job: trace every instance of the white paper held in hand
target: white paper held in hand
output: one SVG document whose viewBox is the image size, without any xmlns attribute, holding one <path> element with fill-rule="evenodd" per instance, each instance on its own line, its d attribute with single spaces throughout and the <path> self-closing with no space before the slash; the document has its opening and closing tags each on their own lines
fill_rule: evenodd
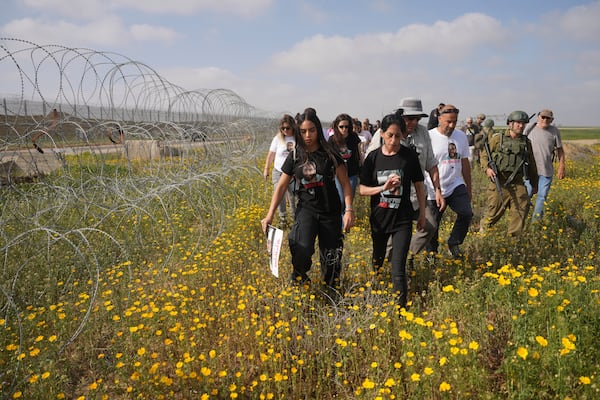
<svg viewBox="0 0 600 400">
<path fill-rule="evenodd" d="M 283 237 L 283 230 L 277 228 L 271 225 L 268 225 L 266 234 L 267 236 L 267 251 L 269 255 L 270 270 L 275 277 L 279 277 L 278 263 L 279 259 L 280 253 Z"/>
</svg>

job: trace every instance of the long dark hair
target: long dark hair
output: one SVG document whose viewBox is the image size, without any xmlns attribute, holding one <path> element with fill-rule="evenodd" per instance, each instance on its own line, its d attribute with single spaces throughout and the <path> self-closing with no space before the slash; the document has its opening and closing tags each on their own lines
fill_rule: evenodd
<svg viewBox="0 0 600 400">
<path fill-rule="evenodd" d="M 304 141 L 300 132 L 300 125 L 307 120 L 313 123 L 317 130 L 317 136 L 320 147 L 326 152 L 333 162 L 336 167 L 338 166 L 340 160 L 336 156 L 336 152 L 324 137 L 322 125 L 320 120 L 317 116 L 316 111 L 312 108 L 307 108 L 300 116 L 297 122 L 297 128 L 295 131 L 295 140 L 297 153 L 296 157 L 304 162 L 308 160 L 308 155 Z"/>
<path fill-rule="evenodd" d="M 333 122 L 333 139 L 337 145 L 339 147 L 343 146 L 348 138 L 344 138 L 338 127 L 339 124 L 342 120 L 348 122 L 349 126 L 348 133 L 348 137 L 353 134 L 356 135 L 353 129 L 353 121 L 350 115 L 343 113 L 337 116 Z"/>
</svg>

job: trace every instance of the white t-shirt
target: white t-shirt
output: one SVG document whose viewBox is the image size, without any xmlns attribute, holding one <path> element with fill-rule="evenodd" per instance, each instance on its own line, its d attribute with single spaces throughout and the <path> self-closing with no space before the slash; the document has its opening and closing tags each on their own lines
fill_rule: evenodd
<svg viewBox="0 0 600 400">
<path fill-rule="evenodd" d="M 292 151 L 295 144 L 294 136 L 285 136 L 282 140 L 281 135 L 277 134 L 273 139 L 270 146 L 269 151 L 275 153 L 274 167 L 277 171 L 281 172 L 281 168 L 283 164 L 289 153 Z"/>
<path fill-rule="evenodd" d="M 462 158 L 468 159 L 470 152 L 467 138 L 464 132 L 455 129 L 449 137 L 439 132 L 437 128 L 434 128 L 429 131 L 434 156 L 438 162 L 438 166 L 441 190 L 444 197 L 450 196 L 456 188 L 462 184 L 466 184 L 462 174 Z M 428 195 L 428 199 L 435 200 L 435 191 L 431 179 L 427 173 L 426 182 Z"/>
</svg>

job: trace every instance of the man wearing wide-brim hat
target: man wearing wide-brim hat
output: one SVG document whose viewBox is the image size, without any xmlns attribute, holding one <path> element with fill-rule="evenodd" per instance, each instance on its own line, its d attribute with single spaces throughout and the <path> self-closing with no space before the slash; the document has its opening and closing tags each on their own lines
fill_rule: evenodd
<svg viewBox="0 0 600 400">
<path fill-rule="evenodd" d="M 421 99 L 415 98 L 405 98 L 401 100 L 400 105 L 396 113 L 402 116 L 406 124 L 406 134 L 402 139 L 402 145 L 413 149 L 417 154 L 421 168 L 424 172 L 428 172 L 434 188 L 440 189 L 439 179 L 438 164 L 437 160 L 434 156 L 429 134 L 425 126 L 419 124 L 420 119 L 428 116 L 423 110 Z M 437 228 L 436 216 L 431 212 L 430 207 L 427 207 L 426 214 L 426 224 L 423 231 L 417 231 L 412 237 L 408 262 L 410 267 L 412 267 L 412 256 L 422 251 L 433 236 Z M 435 202 L 438 209 L 445 207 L 445 201 L 440 190 L 435 190 L 435 196 L 428 196 L 428 202 Z M 381 146 L 381 132 L 377 131 L 371 141 L 371 143 L 367 149 L 367 154 Z M 418 204 L 414 187 L 411 192 L 411 201 L 416 212 L 415 217 L 418 216 Z"/>
</svg>

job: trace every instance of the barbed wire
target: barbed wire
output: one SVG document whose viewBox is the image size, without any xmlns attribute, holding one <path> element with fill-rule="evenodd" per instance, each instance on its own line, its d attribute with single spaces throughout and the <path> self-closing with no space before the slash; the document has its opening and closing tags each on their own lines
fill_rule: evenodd
<svg viewBox="0 0 600 400">
<path fill-rule="evenodd" d="M 0 318 L 13 327 L 21 346 L 25 346 L 22 322 L 25 311 L 46 307 L 57 299 L 85 306 L 72 330 L 61 337 L 60 353 L 77 338 L 92 316 L 100 283 L 108 270 L 118 269 L 126 277 L 131 276 L 131 265 L 148 263 L 166 267 L 180 252 L 178 241 L 186 234 L 196 236 L 187 252 L 200 253 L 223 229 L 228 214 L 256 198 L 253 186 L 247 185 L 258 172 L 254 157 L 270 140 L 277 129 L 278 117 L 257 109 L 230 89 L 209 89 L 187 90 L 169 82 L 149 66 L 116 53 L 53 45 L 38 45 L 22 39 L 0 38 L 0 71 L 12 96 L 4 96 L 0 105 L 0 253 Z M 186 210 L 185 219 L 177 212 L 182 209 Z"/>
</svg>

